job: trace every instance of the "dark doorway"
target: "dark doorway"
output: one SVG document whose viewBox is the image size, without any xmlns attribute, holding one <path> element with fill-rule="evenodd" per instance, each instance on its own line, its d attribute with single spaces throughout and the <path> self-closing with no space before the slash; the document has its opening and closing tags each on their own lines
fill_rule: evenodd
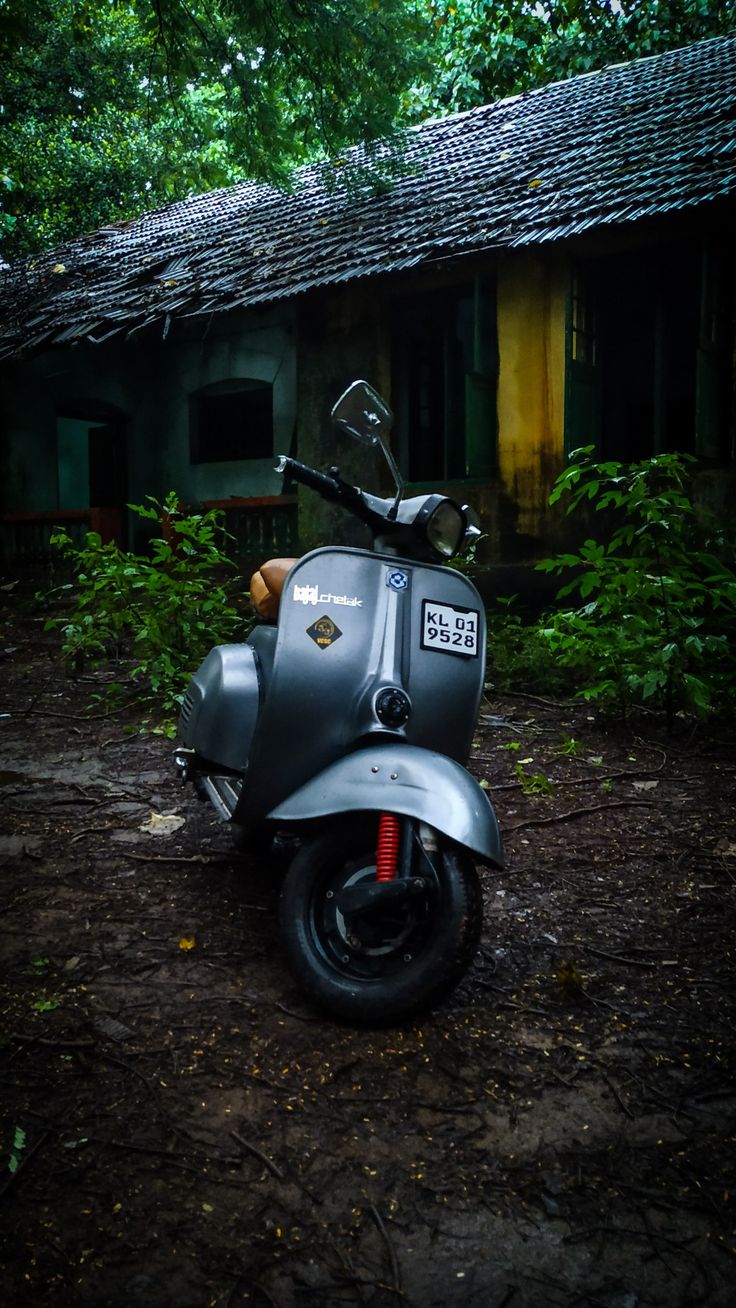
<svg viewBox="0 0 736 1308">
<path fill-rule="evenodd" d="M 395 303 L 393 317 L 393 393 L 396 397 L 397 427 L 402 442 L 400 458 L 409 481 L 419 483 L 489 476 L 495 467 L 497 435 L 496 401 L 498 366 L 495 281 L 477 279 L 473 284 L 420 293 Z"/>
<path fill-rule="evenodd" d="M 127 499 L 127 449 L 125 416 L 111 406 L 97 402 L 80 401 L 60 408 L 57 413 L 58 508 L 69 510 L 85 509 L 106 511 L 106 534 L 122 539 L 125 517 L 123 512 Z"/>
<path fill-rule="evenodd" d="M 119 507 L 124 503 L 126 495 L 126 473 L 124 457 L 124 448 L 118 428 L 113 423 L 99 426 L 91 426 L 88 431 L 89 496 L 91 505 L 103 507 L 114 506 Z"/>
</svg>

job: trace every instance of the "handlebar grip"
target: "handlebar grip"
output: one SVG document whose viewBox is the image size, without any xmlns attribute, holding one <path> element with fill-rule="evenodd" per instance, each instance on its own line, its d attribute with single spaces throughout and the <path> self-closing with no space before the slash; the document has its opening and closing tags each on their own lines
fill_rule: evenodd
<svg viewBox="0 0 736 1308">
<path fill-rule="evenodd" d="M 289 476 L 304 485 L 316 491 L 325 498 L 335 500 L 343 499 L 343 486 L 333 478 L 285 455 L 280 455 L 275 470 L 285 476 Z"/>
</svg>

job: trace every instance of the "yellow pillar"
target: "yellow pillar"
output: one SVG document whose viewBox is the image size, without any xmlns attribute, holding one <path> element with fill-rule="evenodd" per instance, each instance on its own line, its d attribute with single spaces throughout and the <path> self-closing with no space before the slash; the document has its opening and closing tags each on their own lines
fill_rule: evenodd
<svg viewBox="0 0 736 1308">
<path fill-rule="evenodd" d="M 518 511 L 516 530 L 520 535 L 535 537 L 542 535 L 549 493 L 563 463 L 564 435 L 565 316 L 567 276 L 565 264 L 556 256 L 513 254 L 500 262 L 498 282 L 498 338 L 499 342 L 498 441 L 499 471 L 503 489 Z"/>
</svg>

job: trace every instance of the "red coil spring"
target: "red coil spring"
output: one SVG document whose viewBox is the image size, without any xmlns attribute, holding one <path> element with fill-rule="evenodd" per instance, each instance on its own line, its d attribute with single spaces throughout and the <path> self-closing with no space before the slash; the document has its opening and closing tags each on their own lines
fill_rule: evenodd
<svg viewBox="0 0 736 1308">
<path fill-rule="evenodd" d="M 389 813 L 384 813 L 380 816 L 376 857 L 376 880 L 380 882 L 392 881 L 396 877 L 400 837 L 400 823 L 396 815 Z"/>
</svg>

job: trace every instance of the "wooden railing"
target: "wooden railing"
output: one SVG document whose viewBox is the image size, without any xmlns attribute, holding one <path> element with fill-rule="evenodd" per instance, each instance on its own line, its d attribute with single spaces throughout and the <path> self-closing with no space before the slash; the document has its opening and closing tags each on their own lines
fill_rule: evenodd
<svg viewBox="0 0 736 1308">
<path fill-rule="evenodd" d="M 113 540 L 122 545 L 122 510 L 114 508 L 88 508 L 90 509 L 10 512 L 0 515 L 0 558 L 4 566 L 21 567 L 47 563 L 54 555 L 49 541 L 56 527 L 65 529 L 76 545 L 82 545 L 87 531 L 97 531 L 105 542 Z M 224 541 L 225 552 L 248 564 L 257 564 L 270 557 L 289 556 L 298 554 L 297 501 L 294 495 L 208 500 L 203 507 L 223 510 L 225 529 L 233 539 Z"/>
<path fill-rule="evenodd" d="M 86 531 L 97 531 L 105 542 L 110 540 L 121 541 L 122 523 L 121 511 L 116 508 L 86 508 L 88 509 L 10 512 L 0 515 L 0 557 L 4 563 L 21 566 L 47 562 L 52 554 L 50 543 L 51 536 L 57 528 L 63 528 L 76 544 L 83 544 Z"/>
<path fill-rule="evenodd" d="M 237 498 L 207 501 L 204 507 L 223 510 L 225 529 L 233 539 L 224 541 L 225 552 L 254 566 L 270 558 L 296 556 L 299 552 L 296 495 Z"/>
</svg>

